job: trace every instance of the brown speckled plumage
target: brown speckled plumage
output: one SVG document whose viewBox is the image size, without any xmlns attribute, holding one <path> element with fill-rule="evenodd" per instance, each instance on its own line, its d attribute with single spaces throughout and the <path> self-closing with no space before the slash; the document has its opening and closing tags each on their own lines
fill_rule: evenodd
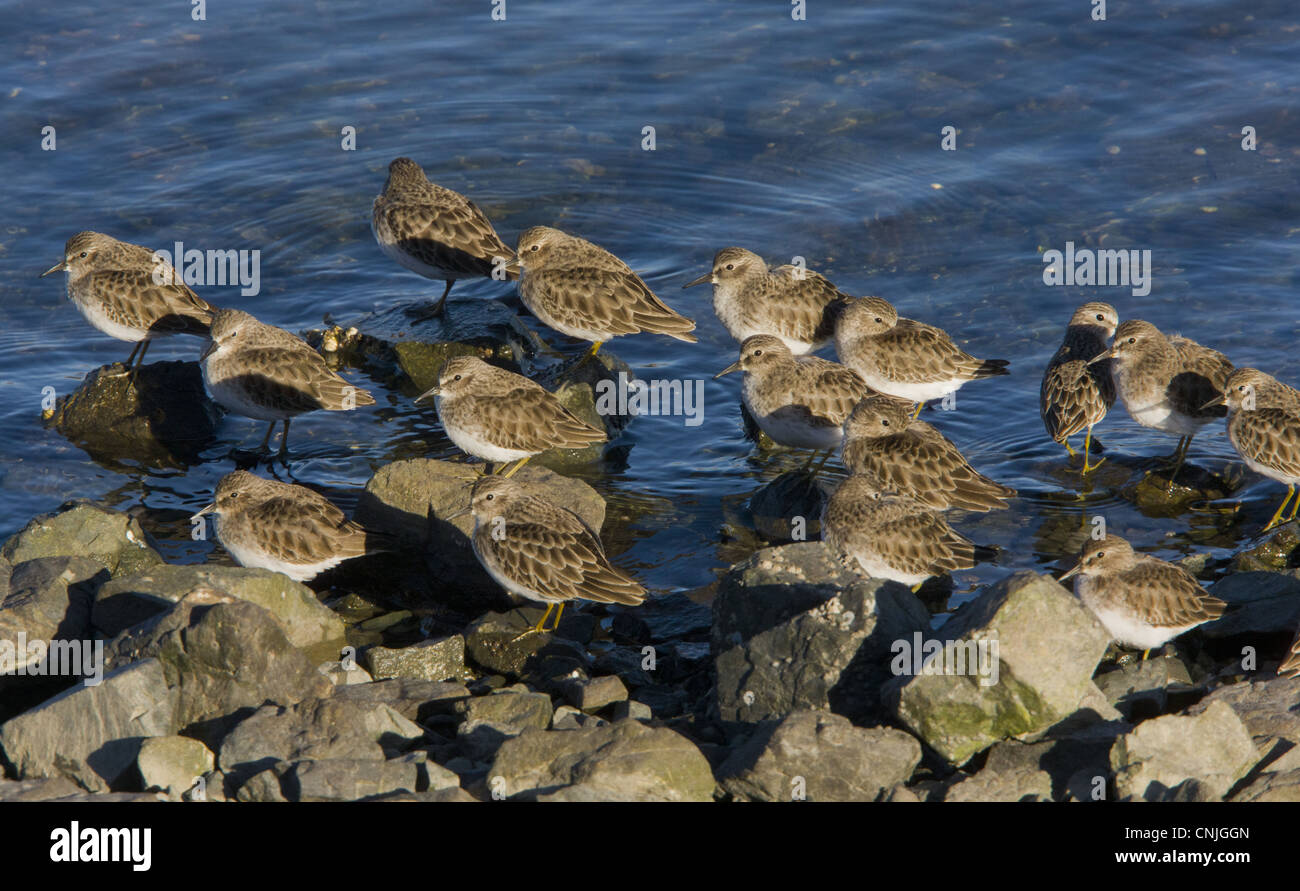
<svg viewBox="0 0 1300 891">
<path fill-rule="evenodd" d="M 1079 307 L 1072 316 L 1063 342 L 1048 364 L 1040 389 L 1040 415 L 1047 431 L 1055 442 L 1064 443 L 1071 436 L 1100 422 L 1114 403 L 1117 396 L 1111 376 L 1111 359 L 1088 365 L 1089 361 L 1107 349 L 1107 341 L 1113 334 L 1118 323 L 1115 309 L 1106 303 L 1090 302 Z"/>
</svg>

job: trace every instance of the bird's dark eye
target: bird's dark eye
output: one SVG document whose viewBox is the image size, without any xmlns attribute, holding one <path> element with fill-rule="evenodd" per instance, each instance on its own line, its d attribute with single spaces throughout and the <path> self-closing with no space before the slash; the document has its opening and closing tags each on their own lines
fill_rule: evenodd
<svg viewBox="0 0 1300 891">
<path fill-rule="evenodd" d="M 490 493 L 486 495 L 486 500 L 490 501 L 495 499 L 494 498 L 494 494 Z"/>
<path fill-rule="evenodd" d="M 541 245 L 535 244 L 528 249 L 532 252 L 535 252 L 539 250 Z"/>
<path fill-rule="evenodd" d="M 761 356 L 764 352 L 760 349 L 761 350 L 757 350 L 752 354 L 756 357 Z"/>
<path fill-rule="evenodd" d="M 229 496 L 230 499 L 233 500 L 239 497 L 240 492 L 232 492 Z"/>
<path fill-rule="evenodd" d="M 83 250 L 80 254 L 81 259 L 82 258 L 86 258 L 87 256 L 87 252 Z"/>
<path fill-rule="evenodd" d="M 459 381 L 462 379 L 462 375 L 458 374 L 454 376 L 453 381 Z"/>
<path fill-rule="evenodd" d="M 890 422 L 886 419 L 882 419 L 881 424 L 883 425 L 882 426 L 886 427 L 890 426 Z"/>
<path fill-rule="evenodd" d="M 1105 552 L 1097 552 L 1095 556 L 1097 558 L 1101 558 L 1105 556 Z"/>
<path fill-rule="evenodd" d="M 1130 337 L 1127 342 L 1130 344 L 1134 344 L 1136 342 L 1136 338 L 1132 337 Z"/>
<path fill-rule="evenodd" d="M 1097 314 L 1095 318 L 1099 321 L 1104 321 L 1104 316 L 1101 314 Z"/>
<path fill-rule="evenodd" d="M 734 264 L 727 264 L 725 268 L 728 270 L 733 270 L 734 268 Z"/>
<path fill-rule="evenodd" d="M 876 323 L 880 323 L 883 324 L 883 319 L 880 317 L 876 317 L 875 320 Z"/>
</svg>

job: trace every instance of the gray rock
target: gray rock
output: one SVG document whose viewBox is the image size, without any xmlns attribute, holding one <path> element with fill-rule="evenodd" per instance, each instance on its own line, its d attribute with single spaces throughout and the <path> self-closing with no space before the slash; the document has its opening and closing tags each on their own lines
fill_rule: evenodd
<svg viewBox="0 0 1300 891">
<path fill-rule="evenodd" d="M 1170 710 L 1171 699 L 1192 694 L 1196 686 L 1185 662 L 1176 656 L 1168 654 L 1145 660 L 1137 659 L 1097 675 L 1094 681 L 1108 701 L 1131 721 L 1137 713 L 1152 715 Z"/>
<path fill-rule="evenodd" d="M 1220 701 L 1229 705 L 1246 726 L 1258 751 L 1262 753 L 1261 766 L 1270 771 L 1287 771 L 1300 768 L 1300 678 L 1257 677 L 1250 680 L 1221 687 L 1202 700 L 1204 707 Z"/>
<path fill-rule="evenodd" d="M 130 576 L 116 578 L 100 587 L 95 600 L 92 619 L 97 628 L 111 636 L 167 610 L 188 593 L 197 589 L 210 589 L 265 608 L 272 614 L 294 646 L 307 647 L 330 642 L 343 643 L 344 627 L 340 618 L 318 600 L 310 588 L 279 573 L 263 569 L 209 565 L 168 565 L 164 564 Z"/>
<path fill-rule="evenodd" d="M 1232 709 L 1224 701 L 1216 701 L 1196 713 L 1164 716 L 1143 722 L 1131 732 L 1118 738 L 1111 751 L 1111 765 L 1115 775 L 1116 789 L 1121 798 L 1168 800 L 1172 790 L 1188 780 L 1196 780 L 1205 790 L 1198 796 L 1219 800 L 1261 759 L 1247 729 Z"/>
<path fill-rule="evenodd" d="M 124 513 L 86 502 L 78 502 L 63 507 L 59 511 L 38 516 L 20 531 L 8 539 L 0 550 L 0 554 L 10 565 L 42 557 L 73 556 L 90 557 L 105 566 L 114 578 L 138 572 L 163 562 L 151 539 L 136 520 Z"/>
<path fill-rule="evenodd" d="M 785 543 L 793 541 L 816 541 L 820 539 L 820 518 L 823 507 L 830 494 L 831 484 L 816 477 L 809 471 L 798 470 L 784 473 L 756 492 L 750 500 L 749 509 L 757 532 L 764 540 L 774 543 Z"/>
<path fill-rule="evenodd" d="M 162 666 L 166 686 L 176 697 L 176 728 L 216 749 L 224 732 L 248 711 L 268 701 L 288 705 L 307 698 L 326 695 L 334 688 L 315 668 L 313 660 L 289 643 L 280 625 L 268 611 L 254 604 L 200 591 L 187 595 L 170 613 L 122 633 L 105 650 L 109 666 L 126 664 L 145 658 L 156 658 Z"/>
<path fill-rule="evenodd" d="M 437 789 L 430 789 L 423 792 L 414 793 L 408 792 L 397 792 L 375 797 L 373 801 L 398 802 L 426 802 L 433 803 L 456 802 L 479 802 L 474 796 L 457 786 Z"/>
<path fill-rule="evenodd" d="M 290 766 L 286 764 L 279 764 L 260 771 L 250 777 L 240 785 L 235 795 L 235 800 L 245 802 L 284 802 L 288 800 L 282 791 L 281 776 Z"/>
<path fill-rule="evenodd" d="M 611 718 L 616 721 L 623 719 L 650 720 L 652 716 L 652 709 L 646 704 L 633 700 L 627 700 L 614 703 L 611 713 Z"/>
<path fill-rule="evenodd" d="M 626 700 L 628 696 L 627 688 L 618 677 L 610 675 L 583 680 L 574 680 L 562 686 L 564 696 L 570 704 L 585 712 L 595 712 L 612 703 Z"/>
<path fill-rule="evenodd" d="M 1199 628 L 1200 632 L 1211 638 L 1221 638 L 1239 635 L 1275 632 L 1293 632 L 1300 623 L 1300 571 L 1292 570 L 1286 572 L 1260 571 L 1238 572 L 1227 576 L 1210 587 L 1210 593 L 1226 601 L 1230 605 L 1224 616 Z"/>
<path fill-rule="evenodd" d="M 989 654 L 996 642 L 997 676 L 976 677 L 970 673 L 915 673 L 914 666 L 902 665 L 902 673 L 884 691 L 898 719 L 931 748 L 955 765 L 1000 740 L 1040 733 L 1063 721 L 1113 720 L 1119 717 L 1090 679 L 1109 642 L 1109 634 L 1075 596 L 1050 577 L 1022 571 L 990 587 L 960 609 L 936 634 L 936 639 L 963 642 L 986 641 Z M 1070 640 L 1070 647 L 1061 647 L 1061 640 Z"/>
<path fill-rule="evenodd" d="M 471 551 L 468 536 L 473 520 L 468 514 L 448 523 L 446 518 L 468 506 L 472 484 L 480 475 L 479 467 L 431 459 L 411 459 L 392 462 L 376 470 L 360 497 L 355 516 L 357 522 L 376 531 L 388 533 L 419 546 L 424 552 L 423 565 L 409 582 L 426 587 L 446 602 L 452 596 L 455 605 L 469 607 L 476 603 L 505 603 L 501 589 L 482 568 Z M 583 481 L 558 475 L 531 462 L 514 476 L 556 505 L 572 510 L 598 532 L 604 522 L 605 504 L 600 495 Z"/>
<path fill-rule="evenodd" d="M 459 702 L 470 697 L 470 693 L 464 684 L 451 682 L 437 682 L 408 678 L 395 678 L 337 688 L 331 696 L 335 700 L 388 705 L 409 721 L 426 722 L 431 716 L 453 714 Z"/>
<path fill-rule="evenodd" d="M 670 728 L 654 728 L 636 721 L 621 722 L 567 731 L 530 730 L 501 744 L 488 774 L 488 788 L 510 797 L 529 797 L 556 792 L 564 787 L 580 785 L 596 789 L 617 800 L 711 801 L 715 783 L 707 760 L 694 744 Z"/>
<path fill-rule="evenodd" d="M 222 413 L 205 391 L 198 362 L 171 361 L 142 366 L 132 380 L 120 363 L 101 367 L 88 374 L 82 384 L 72 393 L 59 398 L 47 425 L 54 428 L 101 463 L 177 467 L 200 462 L 200 452 L 214 436 Z"/>
<path fill-rule="evenodd" d="M 20 779 L 63 776 L 89 791 L 108 791 L 135 764 L 141 738 L 170 735 L 176 732 L 177 695 L 165 682 L 164 667 L 158 659 L 147 659 L 107 673 L 100 684 L 92 686 L 79 685 L 0 725 L 0 748 Z"/>
<path fill-rule="evenodd" d="M 1244 802 L 1265 801 L 1300 802 L 1300 767 L 1281 772 L 1268 772 L 1263 774 L 1250 784 L 1232 795 L 1231 800 Z M 0 800 L 3 800 L 3 794 L 0 790 Z"/>
<path fill-rule="evenodd" d="M 81 791 L 79 787 L 65 777 L 56 777 L 11 781 L 0 778 L 0 802 L 43 801 L 56 800 L 78 795 Z"/>
<path fill-rule="evenodd" d="M 42 657 L 45 647 L 32 650 L 26 645 L 33 641 L 81 641 L 90 637 L 90 607 L 95 588 L 109 578 L 108 572 L 100 562 L 88 557 L 40 557 L 13 566 L 6 596 L 0 597 L 0 647 L 7 641 L 13 649 L 13 665 L 5 665 L 6 659 L 0 655 L 0 665 L 3 671 L 25 672 L 47 661 Z"/>
<path fill-rule="evenodd" d="M 581 710 L 569 705 L 562 705 L 553 712 L 550 729 L 557 730 L 574 730 L 581 728 L 584 715 Z"/>
<path fill-rule="evenodd" d="M 552 641 L 553 635 L 549 632 L 525 634 L 529 626 L 519 615 L 519 610 L 506 613 L 490 612 L 473 621 L 465 630 L 466 650 L 470 661 L 484 669 L 512 677 L 521 677 L 525 671 L 525 665 Z"/>
<path fill-rule="evenodd" d="M 891 643 L 928 627 L 929 613 L 917 598 L 902 584 L 860 578 L 829 557 L 820 542 L 806 542 L 762 550 L 730 570 L 722 580 L 713 607 L 712 647 L 717 675 L 716 703 L 723 722 L 754 722 L 777 719 L 799 709 L 830 709 L 860 723 L 879 712 L 878 688 L 887 677 Z M 637 697 L 646 702 L 643 689 Z"/>
<path fill-rule="evenodd" d="M 545 694 L 504 690 L 490 695 L 472 698 L 463 702 L 465 719 L 458 729 L 458 737 L 462 750 L 474 760 L 481 761 L 491 756 L 506 739 L 517 736 L 528 728 L 545 729 L 551 724 L 553 711 L 550 697 Z"/>
<path fill-rule="evenodd" d="M 205 776 L 214 769 L 214 755 L 205 745 L 197 740 L 181 736 L 162 736 L 144 740 L 141 744 L 136 763 L 145 791 L 162 791 L 174 800 L 193 787 L 197 779 Z"/>
<path fill-rule="evenodd" d="M 377 679 L 403 677 L 439 681 L 467 676 L 467 670 L 464 663 L 465 641 L 461 635 L 452 635 L 441 639 L 425 641 L 402 648 L 371 647 L 364 652 L 370 673 Z"/>
<path fill-rule="evenodd" d="M 876 801 L 889 788 L 908 780 L 921 758 L 920 744 L 906 733 L 886 727 L 858 728 L 844 717 L 826 712 L 800 710 L 780 721 L 762 724 L 748 741 L 735 750 L 718 770 L 719 781 L 736 799 L 758 801 L 791 801 L 797 796 L 810 801 Z"/>
<path fill-rule="evenodd" d="M 278 763 L 305 760 L 354 760 L 384 761 L 389 753 L 397 754 L 424 737 L 424 730 L 385 704 L 361 702 L 330 697 L 305 701 L 289 707 L 269 705 L 258 709 L 227 734 L 219 749 L 219 766 L 239 786 L 242 780 Z"/>
<path fill-rule="evenodd" d="M 414 792 L 418 785 L 419 767 L 411 761 L 377 761 L 369 759 L 298 760 L 281 780 L 281 787 L 289 801 L 352 801 L 399 791 Z"/>
<path fill-rule="evenodd" d="M 945 801 L 1048 801 L 1053 799 L 1052 777 L 1042 766 L 1042 759 L 1051 748 L 1051 743 L 1024 744 L 1009 740 L 993 746 L 983 767 L 975 774 L 950 786 L 944 796 Z"/>
<path fill-rule="evenodd" d="M 322 663 L 317 666 L 317 670 L 337 686 L 346 686 L 369 683 L 375 680 L 366 669 L 352 662 L 346 664 L 338 660 Z"/>
</svg>

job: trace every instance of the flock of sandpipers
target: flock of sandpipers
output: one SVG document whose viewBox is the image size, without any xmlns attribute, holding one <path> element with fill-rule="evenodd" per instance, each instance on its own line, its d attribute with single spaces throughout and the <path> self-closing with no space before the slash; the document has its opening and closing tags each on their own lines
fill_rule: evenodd
<svg viewBox="0 0 1300 891">
<path fill-rule="evenodd" d="M 822 518 L 822 536 L 830 551 L 856 572 L 918 586 L 931 576 L 974 566 L 981 550 L 949 525 L 943 511 L 1001 509 L 1016 492 L 978 473 L 940 431 L 917 417 L 925 402 L 945 398 L 970 382 L 1008 374 L 1006 361 L 972 358 L 940 328 L 902 317 L 886 299 L 845 295 L 820 273 L 790 265 L 772 268 L 748 249 L 730 247 L 717 252 L 710 271 L 684 286 L 712 283 L 715 314 L 740 345 L 739 359 L 716 376 L 743 371 L 742 402 L 760 428 L 779 445 L 827 455 L 839 449 L 849 475 L 827 501 Z M 1135 319 L 1120 322 L 1113 306 L 1090 302 L 1077 309 L 1042 379 L 1041 412 L 1047 432 L 1074 455 L 1068 437 L 1085 432 L 1081 473 L 1094 471 L 1090 434 L 1118 397 L 1138 424 L 1178 437 L 1170 486 L 1198 429 L 1226 414 L 1230 440 L 1250 469 L 1288 485 L 1288 495 L 1266 528 L 1277 525 L 1300 480 L 1300 392 L 1255 369 L 1235 369 L 1224 355 Z M 508 591 L 548 606 L 534 630 L 543 630 L 553 608 L 575 599 L 635 605 L 646 589 L 610 563 L 597 536 L 581 519 L 511 476 L 532 457 L 551 448 L 579 448 L 606 440 L 606 432 L 581 421 L 538 383 L 475 357 L 447 361 L 430 392 L 445 434 L 465 453 L 509 469 L 480 477 L 470 492 L 471 546 L 484 569 Z M 383 252 L 411 271 L 447 284 L 429 314 L 439 314 L 456 280 L 479 277 L 516 280 L 520 299 L 543 324 L 591 345 L 589 358 L 610 338 L 647 331 L 694 343 L 694 322 L 669 308 L 632 269 L 604 248 L 548 226 L 529 228 L 508 248 L 479 207 L 461 194 L 432 183 L 414 160 L 397 158 L 373 207 L 372 230 Z M 64 260 L 46 272 L 66 271 L 68 296 L 96 329 L 135 344 L 124 373 L 135 374 L 153 337 L 182 332 L 208 338 L 199 362 L 209 395 L 231 412 L 269 422 L 262 448 L 267 451 L 276 422 L 284 423 L 280 454 L 285 454 L 290 419 L 312 410 L 351 410 L 376 400 L 341 377 L 303 339 L 236 309 L 213 307 L 192 291 L 148 249 L 95 232 L 80 232 L 66 242 Z M 314 490 L 236 470 L 219 481 L 212 505 L 219 541 L 240 565 L 270 568 L 302 581 L 368 550 L 370 535 Z M 1088 542 L 1073 570 L 1075 591 L 1119 643 L 1148 650 L 1224 612 L 1185 568 L 1134 551 L 1124 539 L 1109 535 Z M 1300 636 L 1278 672 L 1300 675 Z M 832 341 L 840 362 L 809 355 Z"/>
</svg>

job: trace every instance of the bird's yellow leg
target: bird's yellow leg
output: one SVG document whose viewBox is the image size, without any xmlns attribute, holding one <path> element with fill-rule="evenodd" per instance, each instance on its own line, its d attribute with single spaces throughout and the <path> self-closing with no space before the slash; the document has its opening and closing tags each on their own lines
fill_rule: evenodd
<svg viewBox="0 0 1300 891">
<path fill-rule="evenodd" d="M 922 582 L 919 582 L 912 586 L 911 585 L 911 590 L 914 594 L 918 592 L 924 583 L 924 579 Z"/>
<path fill-rule="evenodd" d="M 591 358 L 595 356 L 602 345 L 602 342 L 594 342 L 591 347 L 587 354 L 587 358 Z"/>
<path fill-rule="evenodd" d="M 535 626 L 530 630 L 537 632 L 543 631 L 547 620 L 555 606 L 554 602 L 547 605 L 546 610 L 541 618 Z"/>
<path fill-rule="evenodd" d="M 1297 488 L 1293 484 L 1288 487 L 1288 491 L 1286 496 L 1269 522 L 1262 531 L 1269 531 L 1277 525 L 1287 505 L 1291 500 Z M 1294 508 L 1288 522 L 1296 516 Z M 1295 501 L 1300 506 L 1300 497 Z"/>
<path fill-rule="evenodd" d="M 1288 517 L 1287 522 L 1291 522 L 1295 520 L 1297 515 L 1297 510 L 1300 510 L 1300 495 L 1292 502 L 1292 509 Z"/>
<path fill-rule="evenodd" d="M 1142 658 L 1143 662 L 1147 661 L 1148 656 L 1150 652 L 1150 648 L 1144 650 Z"/>
<path fill-rule="evenodd" d="M 507 471 L 503 475 L 502 473 L 503 478 L 508 478 L 512 476 L 525 464 L 530 460 L 532 456 L 527 456 L 516 463 Z"/>
<path fill-rule="evenodd" d="M 564 603 L 562 601 L 558 606 L 553 624 L 552 625 L 552 632 L 558 630 L 558 626 L 561 618 L 564 607 Z"/>
<path fill-rule="evenodd" d="M 1067 438 L 1067 440 L 1062 441 L 1062 445 L 1066 448 L 1068 453 L 1071 458 L 1075 457 L 1077 453 L 1070 445 Z"/>
<path fill-rule="evenodd" d="M 917 406 L 913 416 L 913 420 L 919 417 L 919 415 L 925 403 L 921 401 L 917 403 Z"/>
<path fill-rule="evenodd" d="M 1082 472 L 1086 474 L 1100 466 L 1106 459 L 1104 457 L 1094 464 L 1090 464 L 1090 450 L 1091 426 L 1086 431 L 1084 455 L 1085 459 Z"/>
</svg>

